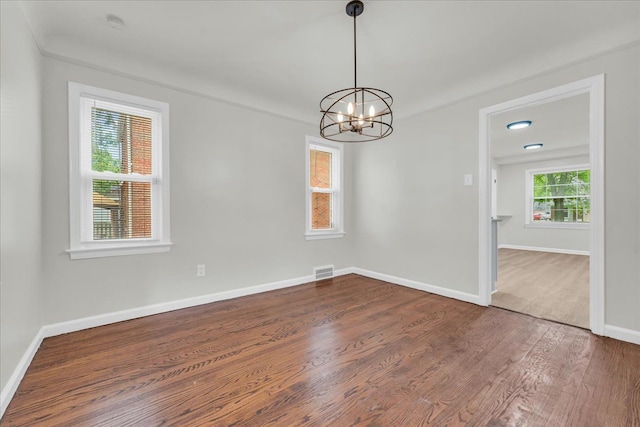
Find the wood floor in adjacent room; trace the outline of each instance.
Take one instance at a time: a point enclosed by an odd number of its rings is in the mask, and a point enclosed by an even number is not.
[[[349,275],[329,280],[172,312],[44,339],[1,423],[5,426],[157,426],[161,425],[210,426],[412,426],[423,425],[444,426],[471,425],[488,426],[639,426],[640,418],[640,346],[595,336],[585,330],[491,307],[486,308],[355,275]]]
[[[498,269],[497,292],[492,295],[492,305],[550,320],[589,329],[589,256],[520,250],[501,248],[498,255]]]

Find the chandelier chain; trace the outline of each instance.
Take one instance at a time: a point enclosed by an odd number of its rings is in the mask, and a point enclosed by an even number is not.
[[[353,36],[354,42],[354,89],[357,88],[357,54],[356,33],[356,19],[357,15],[355,12],[353,16],[354,30],[354,38]]]

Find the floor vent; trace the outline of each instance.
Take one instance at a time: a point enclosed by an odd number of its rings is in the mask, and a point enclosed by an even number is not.
[[[333,277],[334,273],[334,266],[332,265],[327,265],[329,266],[316,267],[314,268],[314,272],[315,280],[320,280]]]

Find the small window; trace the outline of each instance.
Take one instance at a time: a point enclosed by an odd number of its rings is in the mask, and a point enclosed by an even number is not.
[[[306,239],[316,239],[340,237],[344,235],[342,211],[342,144],[328,142],[307,136],[306,145]]]
[[[70,145],[70,247],[69,252],[72,259],[168,251],[171,245],[169,237],[168,120],[168,104],[69,82]]]
[[[576,227],[587,226],[590,222],[590,170],[588,165],[578,165],[565,168],[542,169],[526,170],[527,190],[527,225],[547,227]]]

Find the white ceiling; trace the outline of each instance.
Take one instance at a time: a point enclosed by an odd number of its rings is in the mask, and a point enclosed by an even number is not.
[[[539,105],[507,112],[491,117],[490,127],[491,143],[491,153],[497,164],[505,164],[570,157],[589,153],[589,94],[582,94],[561,100]],[[506,129],[507,124],[523,120],[532,120],[532,125],[526,128],[515,130]],[[543,147],[536,150],[524,150],[524,144],[542,143]]]
[[[22,8],[43,53],[106,69],[188,91],[313,123],[319,122],[319,100],[330,92],[353,85],[352,19],[345,14],[346,1],[298,1],[21,1]],[[640,40],[640,1],[381,1],[367,0],[363,14],[358,19],[358,84],[387,90],[394,96],[394,113],[399,117],[430,109],[546,71],[604,51]],[[126,25],[120,30],[111,29],[106,23],[108,13],[120,17]]]

